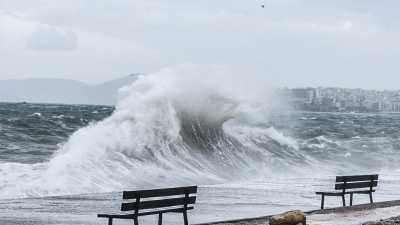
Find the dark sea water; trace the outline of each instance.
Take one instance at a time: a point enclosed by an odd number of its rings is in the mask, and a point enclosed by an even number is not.
[[[71,105],[27,104],[29,103],[0,103],[0,161],[5,162],[11,162],[31,164],[48,161],[51,156],[59,147],[58,145],[66,141],[70,135],[78,129],[87,125],[105,118],[113,112],[113,107],[103,106]]]
[[[186,111],[172,114],[168,105],[158,104],[143,111],[136,107],[129,108],[101,106],[0,103],[0,224],[106,224],[106,221],[96,219],[96,213],[113,212],[118,211],[122,190],[196,184],[200,186],[196,209],[189,215],[192,223],[236,218],[267,215],[291,209],[309,210],[319,208],[319,199],[313,192],[333,189],[333,176],[341,174],[380,173],[380,180],[376,200],[391,200],[400,198],[400,114],[313,113],[288,111],[271,113],[268,121],[250,124],[225,118],[216,120]],[[181,215],[166,215],[166,224],[181,223]],[[327,206],[335,206],[341,204],[338,198],[328,198]],[[156,224],[155,218],[150,217],[140,220],[145,224]],[[362,196],[355,199],[355,203],[368,202],[367,197]],[[119,224],[129,224],[122,220]]]

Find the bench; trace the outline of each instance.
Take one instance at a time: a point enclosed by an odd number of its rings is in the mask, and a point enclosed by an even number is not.
[[[321,195],[321,209],[324,209],[324,200],[325,196],[341,196],[342,200],[343,206],[346,206],[345,194],[350,194],[350,206],[354,205],[353,204],[353,194],[369,194],[370,203],[373,203],[372,193],[375,192],[374,187],[377,187],[378,181],[378,174],[373,174],[371,175],[367,175],[345,176],[336,176],[335,190],[341,190],[334,192],[316,192],[317,195]]]
[[[134,225],[138,225],[138,217],[150,215],[158,215],[158,225],[162,225],[162,218],[164,213],[182,213],[183,215],[184,225],[188,225],[187,211],[193,209],[197,197],[193,195],[197,193],[197,186],[189,186],[187,187],[181,187],[162,189],[131,191],[124,191],[122,196],[123,200],[121,207],[122,214],[98,214],[97,216],[101,218],[108,218],[108,225],[112,225],[114,219],[130,219],[134,221]]]

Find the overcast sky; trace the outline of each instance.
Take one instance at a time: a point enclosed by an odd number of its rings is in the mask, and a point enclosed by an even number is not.
[[[46,77],[57,78],[69,78],[94,83],[116,78],[132,73],[139,72],[149,73],[166,66],[185,63],[224,65],[233,68],[240,68],[253,74],[269,77],[272,83],[281,86],[334,86],[385,89],[400,89],[400,1],[369,0],[195,0],[36,0],[0,0],[0,79],[12,79]]]

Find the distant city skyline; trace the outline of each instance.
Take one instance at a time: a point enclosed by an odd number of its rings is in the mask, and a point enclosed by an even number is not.
[[[14,79],[47,77],[79,80],[94,84],[117,78],[133,72],[153,73],[162,68],[184,63],[192,63],[206,66],[211,65],[220,65],[229,67],[234,71],[242,71],[243,79],[249,74],[267,77],[271,84],[278,87],[323,86],[331,86],[372,89],[398,89],[400,81],[398,59],[400,55],[400,15],[397,10],[400,6],[400,2],[394,0],[381,2],[370,0],[338,1],[318,0],[271,0],[251,1],[227,0],[183,1],[179,0],[163,1],[159,0],[149,1],[140,0],[132,1],[119,0],[111,1],[95,1],[45,0],[41,1],[19,0],[0,0],[0,79]]]
[[[326,112],[400,112],[400,90],[395,90],[391,91],[387,90],[382,91],[378,90],[352,89],[346,88],[321,88],[323,87],[314,88],[308,87],[310,88],[295,88],[291,89],[287,88],[280,89],[281,93],[280,94],[288,97],[287,99],[291,105],[296,109],[309,111]]]

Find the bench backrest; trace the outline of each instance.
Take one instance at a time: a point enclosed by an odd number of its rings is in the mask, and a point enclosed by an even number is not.
[[[344,193],[347,189],[357,189],[368,188],[371,192],[375,186],[376,188],[378,181],[378,175],[376,174],[372,174],[370,175],[366,175],[346,176],[337,176],[336,179],[335,190],[343,190]]]
[[[196,200],[196,196],[192,196],[197,193],[197,186],[190,186],[186,187],[181,187],[162,189],[143,190],[135,191],[123,191],[123,199],[124,201],[121,206],[121,211],[135,211],[135,214],[139,213],[139,210],[158,210],[168,208],[172,209],[181,206],[180,208],[187,209],[194,204]]]

